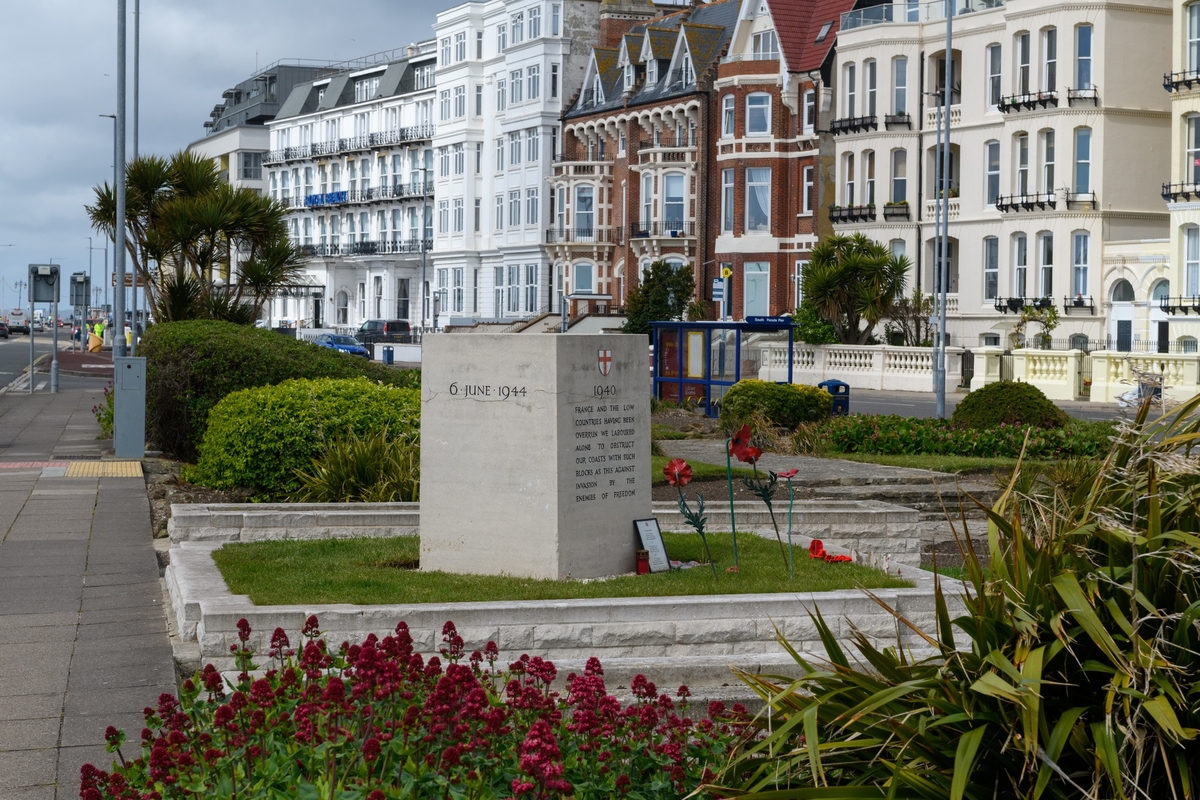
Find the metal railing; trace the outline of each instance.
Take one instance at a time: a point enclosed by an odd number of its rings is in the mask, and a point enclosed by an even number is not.
[[[885,127],[890,126],[907,126],[910,130],[912,127],[912,119],[911,114],[905,113],[895,114],[885,115],[884,119]]]
[[[1034,194],[1027,194],[1000,196],[995,204],[995,208],[1001,212],[1038,210],[1055,209],[1057,204],[1056,193],[1036,193]]]
[[[1069,106],[1088,103],[1098,107],[1099,103],[1099,86],[1094,86],[1087,88],[1068,88],[1068,100]]]
[[[1179,91],[1181,87],[1188,89],[1193,89],[1200,85],[1200,70],[1185,70],[1185,71],[1165,73],[1163,79],[1163,86],[1166,91],[1170,92]]]
[[[396,240],[360,241],[343,244],[339,243],[333,244],[303,245],[298,248],[302,256],[319,257],[362,255],[418,254],[432,249],[432,240],[410,239]]]
[[[1182,200],[1193,201],[1200,198],[1200,184],[1194,183],[1162,183],[1161,195],[1164,200],[1170,202],[1178,202]]]
[[[939,21],[945,19],[947,3],[942,0],[934,0],[930,2],[901,5],[885,4],[842,13],[839,30],[846,31],[871,25],[891,23]],[[955,16],[981,11],[1001,8],[1005,5],[1004,0],[953,0]]]
[[[883,210],[884,220],[908,220],[911,218],[910,205],[906,202],[901,203],[889,203],[884,205]]]
[[[1063,306],[1064,314],[1071,314],[1072,311],[1082,313],[1085,308],[1090,315],[1095,315],[1096,309],[1094,298],[1090,296],[1077,295],[1073,297],[1069,296],[1064,296],[1063,301]]]
[[[1187,315],[1194,311],[1200,315],[1200,296],[1194,295],[1190,297],[1184,296],[1159,298],[1159,307],[1161,311],[1173,315],[1179,313]]]
[[[623,242],[623,227],[592,227],[590,228],[554,228],[546,230],[545,244],[619,244]]]
[[[876,221],[876,206],[872,204],[851,206],[831,207],[829,211],[831,223],[839,224],[872,221]]]
[[[1058,107],[1058,92],[1051,90],[1026,93],[1002,97],[997,105],[998,110],[1002,113],[1007,113],[1015,111],[1030,110],[1037,108]]]
[[[666,222],[644,222],[634,223],[631,227],[631,238],[660,237],[678,238],[695,236],[695,221],[668,221]]]
[[[995,300],[994,305],[995,310],[1003,314],[1012,313],[1018,313],[1027,306],[1040,310],[1048,309],[1053,306],[1053,300],[1049,297],[1032,298],[1022,297],[1000,297]]]
[[[876,115],[861,116],[842,118],[833,120],[830,127],[831,134],[838,135],[845,133],[852,133],[870,130],[875,131],[878,127]]]

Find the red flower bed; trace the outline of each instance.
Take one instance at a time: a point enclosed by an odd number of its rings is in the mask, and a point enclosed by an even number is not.
[[[240,644],[231,648],[242,673],[229,682],[210,665],[184,684],[179,697],[163,693],[156,708],[146,708],[139,756],[126,760],[121,750],[125,734],[110,727],[106,739],[119,760],[110,773],[87,764],[82,768],[82,800],[235,797],[240,800],[333,797],[358,800],[392,800],[396,798],[612,798],[634,793],[643,798],[677,798],[704,782],[743,728],[745,709],[712,703],[707,720],[689,718],[686,686],[669,697],[639,674],[630,685],[636,701],[626,707],[607,693],[599,660],[590,658],[583,675],[568,675],[565,695],[550,689],[558,671],[550,661],[525,655],[502,670],[494,642],[468,656],[452,622],[444,625],[442,659],[416,654],[405,622],[381,641],[372,634],[361,646],[343,643],[335,654],[320,637],[316,617],[309,618],[296,651],[281,628],[272,635],[265,674],[254,679],[249,624],[239,621]]]

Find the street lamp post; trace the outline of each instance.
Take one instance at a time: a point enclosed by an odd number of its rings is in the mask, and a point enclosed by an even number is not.
[[[117,98],[115,137],[114,189],[116,194],[114,229],[114,269],[117,286],[114,292],[114,320],[118,329],[114,337],[113,346],[114,359],[126,355],[124,332],[125,310],[124,284],[125,278],[126,201],[125,180],[126,96],[126,16],[126,0],[117,0],[117,68],[116,72]]]
[[[938,345],[935,355],[934,374],[936,398],[936,414],[939,419],[945,419],[946,367],[945,349],[948,296],[948,232],[949,212],[950,112],[953,78],[952,34],[956,0],[946,0],[946,30],[945,63],[942,112],[943,123],[939,131],[939,185],[941,189],[940,205],[941,212],[940,241],[935,248],[938,292],[936,297],[938,324],[937,337]]]
[[[422,217],[421,242],[422,265],[421,270],[422,318],[421,324],[423,332],[427,322],[427,309],[430,302],[428,284],[426,278],[427,254],[428,247],[426,236],[426,226],[430,220],[430,214],[428,202],[428,167],[422,167],[422,198],[423,202]]]

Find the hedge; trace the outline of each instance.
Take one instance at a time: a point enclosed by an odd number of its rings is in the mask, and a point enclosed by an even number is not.
[[[163,450],[189,463],[195,460],[212,410],[222,398],[235,391],[300,378],[350,378],[362,376],[390,385],[417,388],[420,384],[420,371],[392,369],[360,358],[351,357],[270,331],[223,322],[208,320],[165,323],[151,327],[139,343],[139,354],[147,358],[147,435]]]
[[[810,386],[771,383],[758,380],[742,380],[730,388],[721,400],[720,420],[723,426],[729,430],[737,429],[755,417],[761,417],[778,427],[793,429],[802,423],[820,421],[829,418],[832,408],[832,398],[824,389]]]
[[[951,418],[952,423],[955,427],[981,430],[995,428],[1001,425],[1031,426],[1044,429],[1063,428],[1069,417],[1051,401],[1035,386],[1024,382],[1002,381],[989,384],[969,393],[957,406]]]
[[[195,484],[217,489],[244,488],[254,491],[260,499],[280,498],[301,488],[296,469],[311,469],[313,459],[325,452],[327,444],[353,436],[361,437],[385,427],[395,436],[410,435],[419,428],[420,390],[391,387],[359,378],[343,379],[290,380],[280,384],[236,391],[223,398],[208,416],[208,426],[200,447],[198,464],[184,469],[183,478]]]
[[[1063,428],[1041,429],[1030,426],[1001,425],[988,429],[957,428],[948,420],[912,418],[893,415],[854,415],[832,419],[829,424],[830,442],[838,452],[889,455],[948,455],[1013,458],[1021,454],[1027,431],[1029,435],[1026,457],[1039,460],[1051,460],[1078,457],[1095,457],[1107,452],[1112,445],[1108,438],[1115,434],[1112,422],[1092,422],[1071,419]]]

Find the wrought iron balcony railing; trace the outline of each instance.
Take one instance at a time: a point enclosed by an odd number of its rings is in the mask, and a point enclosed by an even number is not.
[[[1017,194],[999,197],[995,205],[996,209],[1002,212],[1010,212],[1040,210],[1055,209],[1057,205],[1057,197],[1055,193],[1036,193],[1032,194]]]
[[[546,230],[545,244],[619,244],[623,242],[623,227],[592,227],[590,228],[554,228]]]
[[[1169,202],[1192,201],[1200,198],[1200,184],[1194,183],[1164,183],[1162,186],[1161,195],[1164,200]]]
[[[666,222],[639,222],[631,226],[631,238],[662,237],[676,238],[695,237],[695,221],[668,221]]]
[[[1200,295],[1194,295],[1190,297],[1183,296],[1173,297],[1164,297],[1159,299],[1159,304],[1160,310],[1171,315],[1180,314],[1188,315],[1193,312],[1200,314]]]
[[[1165,73],[1163,79],[1163,86],[1166,91],[1171,92],[1179,91],[1182,89],[1186,89],[1190,90],[1200,86],[1200,70],[1185,70],[1185,71]]]
[[[1059,103],[1057,91],[1050,90],[1019,94],[1001,98],[997,106],[998,110],[1002,113],[1009,113],[1040,108],[1057,107]]]
[[[878,126],[877,121],[877,116],[873,115],[869,116],[860,116],[837,119],[833,120],[830,130],[835,135],[877,130]]]

